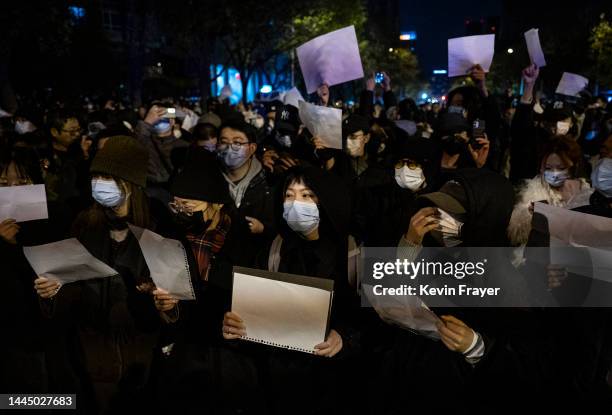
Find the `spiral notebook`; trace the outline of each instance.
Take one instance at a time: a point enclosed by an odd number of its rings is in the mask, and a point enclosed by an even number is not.
[[[195,294],[191,279],[190,270],[186,252],[182,243],[177,240],[165,238],[149,230],[130,225],[130,229],[137,239],[145,260],[149,269],[151,278],[157,287],[168,291],[171,295],[180,300],[195,300]]]
[[[241,339],[281,348],[315,354],[314,346],[325,341],[328,332],[333,296],[334,281],[326,279],[252,269],[241,267],[233,267],[232,310],[242,318],[246,326],[247,335]]]

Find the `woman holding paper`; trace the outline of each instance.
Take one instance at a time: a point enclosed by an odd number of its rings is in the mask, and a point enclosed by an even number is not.
[[[350,342],[350,330],[347,323],[350,300],[348,290],[346,271],[347,267],[347,245],[349,209],[348,198],[341,181],[323,170],[312,167],[297,167],[288,171],[282,190],[282,219],[279,224],[281,231],[270,248],[265,251],[260,260],[261,268],[271,271],[333,279],[335,285],[330,325],[331,329],[325,342],[313,346],[316,351],[314,356],[278,348],[267,348],[262,358],[266,374],[263,390],[275,394],[270,398],[272,414],[286,412],[287,405],[305,411],[320,409],[339,399],[331,399],[330,392],[335,382],[343,382],[337,378],[341,363],[337,361],[324,361],[321,357],[333,358],[344,350]],[[238,339],[242,335],[248,334],[248,328],[237,313],[227,312],[223,321],[223,337],[228,340]]]
[[[72,227],[75,235],[91,254],[117,271],[117,276],[76,282],[60,289],[61,285],[42,276],[35,280],[35,288],[41,298],[48,300],[53,320],[66,329],[65,345],[55,345],[56,361],[65,361],[65,367],[78,381],[78,385],[61,385],[68,390],[82,390],[79,399],[82,406],[97,412],[105,412],[117,405],[123,407],[137,396],[141,396],[148,381],[148,375],[158,335],[160,319],[151,296],[154,286],[149,276],[149,271],[135,236],[129,231],[128,222],[146,228],[150,223],[148,204],[144,192],[146,182],[147,152],[134,138],[125,136],[117,136],[109,139],[95,157],[91,166],[92,180],[92,195],[96,203],[80,214]],[[65,356],[66,350],[75,350],[75,356]]]

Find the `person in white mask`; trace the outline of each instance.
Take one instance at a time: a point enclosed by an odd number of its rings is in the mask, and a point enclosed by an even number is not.
[[[595,215],[612,218],[612,134],[601,144],[598,160],[596,161],[591,174],[591,181],[594,191],[590,198],[588,205],[579,207],[574,210]]]
[[[294,352],[281,349],[267,348],[264,360],[270,384],[263,385],[262,390],[270,394],[269,399],[279,408],[290,402],[299,402],[300,406],[308,412],[316,413],[326,406],[326,400],[330,398],[325,392],[304,400],[303,391],[307,384],[317,384],[324,390],[335,382],[332,368],[333,362],[327,362],[321,358],[333,358],[344,350],[348,344],[346,321],[339,317],[347,311],[346,270],[349,197],[339,178],[318,168],[298,166],[288,170],[279,201],[280,233],[262,256],[258,267],[274,271],[335,280],[334,301],[331,313],[330,330],[324,342],[314,346],[315,354],[299,356]],[[249,332],[249,328],[237,313],[227,312],[223,322],[223,337],[229,341]],[[296,380],[289,385],[284,380],[289,377]]]
[[[534,202],[545,202],[552,205],[571,209],[588,204],[589,198],[593,191],[585,179],[575,176],[582,159],[582,154],[579,145],[571,138],[567,136],[555,136],[546,144],[541,161],[540,173],[532,179],[526,181],[520,189],[508,229],[508,234],[513,245],[517,246],[526,244],[531,228],[531,222]]]
[[[143,189],[146,184],[147,152],[133,137],[116,136],[110,138],[94,158],[90,170],[92,175],[91,184],[94,204],[78,216],[73,226],[74,235],[92,255],[117,271],[118,275],[112,277],[76,282],[63,286],[40,275],[34,282],[34,288],[40,297],[43,308],[68,327],[65,332],[66,340],[75,347],[75,359],[70,360],[70,370],[78,376],[75,381],[88,383],[92,389],[93,397],[84,397],[82,405],[91,405],[93,411],[103,413],[113,409],[119,396],[131,396],[147,384],[148,374],[157,340],[160,318],[172,319],[169,314],[161,313],[155,308],[152,297],[155,287],[135,235],[128,229],[128,223],[144,228],[151,224],[147,200]],[[61,359],[61,356],[50,355],[50,359]],[[61,310],[79,310],[67,314]]]

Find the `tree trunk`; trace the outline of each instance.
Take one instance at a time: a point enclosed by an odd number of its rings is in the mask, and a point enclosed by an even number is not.
[[[245,70],[246,71],[240,71],[240,75],[242,91],[242,103],[246,106],[248,102],[247,92],[248,88],[248,82],[251,75],[251,73]]]

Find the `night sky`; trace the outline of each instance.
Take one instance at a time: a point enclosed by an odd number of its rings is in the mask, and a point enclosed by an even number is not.
[[[415,30],[417,34],[416,52],[422,69],[426,74],[430,74],[433,69],[447,69],[447,39],[466,35],[464,21],[469,18],[474,19],[486,18],[490,16],[499,16],[501,12],[501,0],[484,1],[472,0],[400,0],[400,30]]]

